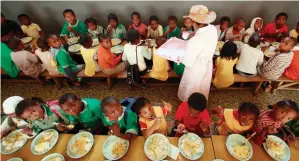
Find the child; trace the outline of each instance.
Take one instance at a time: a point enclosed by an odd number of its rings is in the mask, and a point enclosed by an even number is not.
[[[155,54],[155,51],[162,45],[166,42],[166,39],[164,37],[160,36],[161,37],[157,37],[155,41],[156,42],[156,46],[157,47],[153,48],[153,66],[151,71],[150,72],[150,76],[154,78],[162,81],[166,81],[168,79],[168,75],[169,65],[168,60],[160,56]]]
[[[141,97],[136,100],[136,101],[133,107],[133,111],[139,116],[139,123],[143,136],[146,138],[155,133],[160,133],[167,136],[167,124],[165,119],[164,116],[171,113],[172,109],[172,106],[168,103],[164,102],[163,101],[164,105],[163,107],[159,106],[152,106],[151,102],[146,98],[142,97]]]
[[[281,42],[278,49],[275,50],[277,54],[271,58],[267,61],[266,61],[258,68],[259,72],[259,74],[266,78],[266,79],[273,80],[277,80],[284,72],[286,68],[290,65],[294,55],[292,51],[291,50],[296,44],[297,42],[295,38],[291,37],[285,37]]]
[[[99,35],[99,40],[100,44],[97,52],[98,62],[98,64],[101,68],[104,73],[108,75],[114,75],[119,73],[123,71],[127,68],[128,63],[126,62],[121,62],[122,56],[122,54],[119,54],[118,56],[112,53],[111,50],[112,45],[110,37],[105,35]]]
[[[288,122],[291,121],[297,117],[299,111],[298,107],[296,103],[290,100],[284,100],[278,102],[272,106],[273,108],[274,109],[266,110],[261,113],[254,127],[254,131],[256,132],[255,138],[255,142],[260,145],[261,145],[269,134],[275,134],[282,130],[282,126]]]
[[[294,55],[291,63],[289,67],[285,70],[284,75],[285,76],[290,79],[295,80],[299,80],[299,62],[298,64],[299,60],[299,45],[298,45],[294,47],[293,50]],[[299,43],[299,37],[297,37],[297,43]]]
[[[125,36],[126,32],[126,31],[125,27],[121,24],[119,24],[118,19],[118,17],[114,14],[110,13],[108,16],[108,23],[109,25],[107,27],[107,35],[112,39],[116,38],[121,39]]]
[[[32,21],[28,15],[24,14],[20,14],[19,16],[18,14],[18,18],[21,24],[21,28],[24,34],[26,34],[26,35],[35,39],[37,39],[42,36],[42,31],[40,27],[36,23],[32,23]]]
[[[247,36],[245,36],[244,41],[246,43],[248,43],[249,39],[252,35],[254,33],[258,32],[262,29],[263,25],[263,19],[259,17],[257,17],[253,19],[251,23],[250,28],[248,28],[245,32],[246,35],[247,33]]]
[[[218,36],[218,41],[223,41],[228,28],[230,25],[230,18],[226,16],[225,16],[221,18],[220,21],[220,25],[217,25],[215,26],[217,30]]]
[[[291,30],[289,34],[290,37],[293,37],[297,39],[297,38],[299,34],[299,21],[296,26],[296,29]]]
[[[163,32],[165,33],[163,34],[165,38],[166,37],[168,39],[172,38],[170,37],[175,37],[179,38],[180,34],[180,30],[178,26],[177,28],[177,18],[174,16],[170,16],[168,19],[168,26],[165,27]]]
[[[234,42],[230,41],[229,41],[225,43],[220,52],[220,57],[217,58],[216,63],[216,72],[215,77],[213,81],[213,85],[217,88],[224,88],[229,86],[233,84],[234,83],[234,79],[233,70],[234,66],[237,62],[238,60],[236,52],[237,52],[237,46]]]
[[[103,112],[101,119],[104,126],[109,126],[111,133],[121,138],[128,140],[134,139],[137,134],[138,136],[137,119],[137,115],[133,112],[125,107],[121,106],[120,102],[114,97],[110,96],[102,100],[101,108]]]
[[[88,33],[87,28],[87,26],[81,21],[76,19],[76,16],[73,10],[69,9],[67,9],[63,11],[63,15],[65,19],[67,22],[64,23],[60,36],[65,37],[77,37],[81,35],[79,34],[83,34]]]
[[[52,75],[59,74],[58,70],[56,66],[52,66],[51,61],[51,56],[50,47],[48,45],[46,40],[42,38],[39,38],[37,41],[37,45],[38,49],[35,52],[35,54],[39,57],[43,64],[43,65],[49,73],[49,75]]]
[[[102,26],[98,25],[97,26],[97,21],[93,18],[87,18],[85,21],[85,23],[88,28],[88,32],[90,35],[92,39],[97,39],[98,37],[98,35],[102,34],[106,34],[106,31],[104,30]]]
[[[209,112],[206,109],[207,105],[207,101],[205,96],[203,94],[199,93],[194,93],[189,97],[187,102],[183,102],[179,107],[175,115],[175,124],[177,128],[175,136],[178,137],[184,134],[186,129],[188,132],[192,132],[202,137],[204,136],[208,136],[210,133],[210,129],[209,127],[211,123],[210,118]]]
[[[216,132],[220,135],[229,135],[234,133],[237,134],[244,134],[244,133],[252,128],[258,118],[260,111],[258,107],[254,104],[249,102],[242,102],[238,109],[224,109],[221,107],[216,108],[212,110],[212,114],[220,115],[221,120],[219,124],[216,128]]]
[[[157,16],[151,16],[149,19],[148,34],[148,38],[154,39],[158,37],[159,36],[163,36],[163,29],[161,25],[159,24],[159,20]]]
[[[82,98],[82,99],[76,95],[69,93],[67,93],[62,96],[61,96],[59,100],[59,104],[62,110],[67,114],[68,114],[68,119],[73,123],[79,123],[84,126],[83,127],[84,129],[92,132],[93,133],[97,132],[100,129],[101,125],[101,115],[102,113],[101,108],[101,104],[100,100],[93,98]]]
[[[143,38],[143,40],[147,38],[148,32],[148,30],[145,24],[141,23],[141,17],[139,13],[137,12],[133,12],[131,15],[132,24],[128,27],[128,30],[134,29],[139,31],[141,38],[142,40]]]
[[[257,46],[260,45],[261,39],[258,33],[254,33],[250,38],[248,44],[245,44],[240,47],[240,55],[239,60],[236,66],[236,70],[237,69],[239,74],[245,77],[254,77],[257,73],[257,67],[258,65],[262,65],[264,57],[264,56],[263,52],[259,49],[257,49]]]
[[[184,18],[184,25],[181,29],[180,34],[180,38],[182,38],[183,32],[187,31],[190,32],[194,32],[194,29],[192,23],[193,25],[193,21],[188,17],[186,18]]]
[[[6,18],[1,12],[1,33],[10,32],[11,32],[13,36],[15,36],[19,38],[21,38],[23,34],[22,29],[20,27],[15,21],[6,19]]]
[[[245,20],[241,17],[237,19],[234,26],[230,27],[227,31],[225,35],[225,40],[228,41],[226,40],[237,41],[243,41],[244,37],[248,34],[245,34]]]

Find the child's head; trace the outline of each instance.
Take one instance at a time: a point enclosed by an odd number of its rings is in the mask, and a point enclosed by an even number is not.
[[[112,43],[110,37],[107,35],[100,34],[99,36],[98,34],[98,39],[101,46],[107,49],[110,49],[112,47]]]
[[[259,44],[260,46],[261,38],[258,33],[256,33],[252,34],[252,35],[249,39],[248,43],[250,46],[256,48]]]
[[[141,20],[141,18],[140,14],[138,12],[134,12],[131,14],[131,18],[132,22],[135,26],[139,26],[141,22],[140,18]]]
[[[257,119],[260,113],[259,107],[254,104],[249,102],[244,102],[239,106],[238,111],[238,119],[241,126],[246,126],[254,124],[254,123]]]
[[[155,30],[157,29],[159,25],[159,21],[158,17],[153,15],[153,17],[152,15],[149,19],[149,24],[152,29]]]
[[[1,13],[1,24],[4,24],[6,20],[5,16]]]
[[[282,13],[277,14],[275,20],[275,22],[278,28],[279,27],[280,28],[281,27],[285,24],[288,18],[288,15],[284,12],[280,12]]]
[[[226,16],[225,16],[221,18],[220,21],[220,29],[223,31],[227,29],[230,25],[230,18]]]
[[[111,13],[108,15],[108,24],[113,27],[116,28],[118,24],[118,18],[115,14]]]
[[[226,59],[228,60],[232,59],[232,60],[236,58],[237,54],[236,55],[237,51],[237,46],[233,41],[229,41],[225,43],[222,48],[220,52],[220,56],[222,59]]]
[[[15,111],[17,104],[23,100],[25,99],[19,96],[12,96],[3,101],[2,108],[3,106],[3,112],[7,115],[11,117],[15,117]]]
[[[170,16],[168,19],[168,25],[170,29],[175,29],[177,26],[177,18],[174,16]]]
[[[242,18],[240,17],[236,20],[235,25],[236,26],[234,26],[237,31],[242,31],[240,30],[244,29],[245,25],[245,20]]]
[[[88,28],[89,29],[93,31],[97,29],[97,21],[93,18],[87,18],[85,21],[85,23]]]
[[[273,109],[272,118],[276,121],[282,122],[284,124],[292,120],[297,117],[299,111],[298,106],[296,103],[290,100],[282,100],[284,101],[280,101],[273,105]]]
[[[10,49],[16,52],[19,51],[23,50],[24,48],[25,50],[25,47],[23,43],[20,39],[14,37],[12,38],[9,40],[8,40],[7,44]]]
[[[160,36],[155,39],[156,47],[157,48],[158,48],[163,45],[166,41],[166,38],[161,36]]]
[[[255,22],[254,27],[255,31],[257,31],[261,29],[263,24],[263,20],[261,18],[257,18]]]
[[[87,48],[87,49],[92,47],[92,43],[93,43],[91,36],[88,34],[82,34],[81,36],[80,34],[80,39],[79,40],[81,45],[85,48]]]
[[[70,23],[71,24],[75,24],[76,22],[76,16],[73,10],[69,9],[67,9],[63,11],[63,15],[66,21]]]
[[[53,34],[52,34],[48,36],[47,39],[48,44],[50,47],[57,48],[57,49],[61,47],[62,44],[60,39],[58,38],[59,37]]]
[[[31,20],[29,16],[25,14],[22,14],[18,15],[18,18],[21,24],[22,25],[29,26],[31,24]]]
[[[193,93],[188,99],[188,105],[189,115],[194,118],[197,118],[199,114],[205,110],[207,106],[207,100],[205,96],[203,94],[199,93]]]
[[[140,42],[140,38],[139,35],[140,35],[138,30],[132,29],[134,30],[130,30],[127,32],[127,36],[128,40],[131,44],[138,44]]]
[[[298,34],[299,32],[299,21],[296,26],[296,30]]]
[[[107,118],[111,121],[117,121],[119,117],[123,114],[123,108],[120,103],[119,100],[112,96],[111,96],[104,98],[102,101],[101,106],[102,110]]]
[[[135,113],[140,117],[148,119],[152,118],[152,117],[154,113],[154,111],[151,103],[147,98],[141,97],[139,98],[138,98],[134,104],[133,108],[132,108]]]
[[[31,120],[36,120],[44,118],[44,114],[45,112],[42,106],[41,105],[41,101],[34,99],[27,99],[20,101],[17,105],[16,110],[15,108],[15,113],[17,117],[20,117],[24,119]]]
[[[184,18],[184,26],[188,28],[191,28],[193,23],[193,20],[191,18],[187,17],[188,18]]]
[[[73,116],[77,116],[83,109],[84,108],[84,104],[78,96],[71,93],[67,93],[60,97],[59,102],[59,104],[62,110],[63,110],[68,114]]]
[[[296,38],[291,37],[287,37],[283,39],[280,44],[279,47],[280,52],[288,52],[296,46],[297,42]]]
[[[10,40],[13,36],[14,38],[14,32],[11,31],[11,29],[4,28],[6,29],[2,28],[1,29],[1,42],[8,42],[8,40]]]
[[[41,38],[40,37],[37,41],[37,45],[39,49],[40,48],[42,52],[47,51],[51,48],[49,47],[47,41],[45,39]]]

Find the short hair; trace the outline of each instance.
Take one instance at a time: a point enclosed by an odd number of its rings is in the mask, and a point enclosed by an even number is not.
[[[19,14],[18,17],[19,21],[21,17],[25,17],[30,20],[31,20],[29,16],[26,14]]]
[[[39,48],[49,50],[50,48],[48,45],[47,41],[43,38],[39,38],[37,41],[37,45]]]
[[[158,23],[159,19],[157,16],[153,15],[154,16],[150,16],[149,21],[151,24],[151,21],[157,21]]]
[[[140,35],[138,30],[132,29],[133,30],[129,30],[127,33],[127,37],[129,42],[132,43],[136,43],[137,39],[138,41],[139,35]]]
[[[69,100],[74,100],[78,101],[79,99],[80,98],[76,95],[72,93],[67,93],[63,95],[59,98],[59,105],[61,105],[68,101]]]
[[[193,108],[194,109],[202,112],[205,108],[206,110],[207,104],[207,100],[205,96],[203,94],[199,93],[195,92],[197,93],[190,94],[192,95],[188,98],[188,103],[189,107]]]
[[[230,18],[227,16],[223,16],[222,18],[221,16],[220,23],[222,23],[226,21],[230,24]]]
[[[75,14],[73,10],[71,9],[66,9],[63,11],[63,15],[64,17],[65,13],[72,13],[75,17]]]
[[[297,39],[293,37],[289,37],[290,40],[294,47],[295,45],[296,47],[297,41]]]
[[[297,23],[297,26],[299,26],[299,20]]]
[[[283,12],[281,12],[277,14],[275,18],[276,19],[277,19],[282,16],[287,18],[285,19],[288,19],[288,17],[287,13]]]
[[[132,111],[138,114],[139,114],[142,108],[144,108],[145,105],[150,104],[152,103],[149,101],[150,100],[144,97],[139,97],[135,102],[132,108]]]
[[[104,112],[105,107],[111,104],[118,103],[119,103],[119,100],[116,98],[112,96],[107,96],[109,97],[104,98],[101,103],[101,108]]]
[[[96,25],[97,25],[97,20],[93,18],[88,18],[85,20],[85,24],[88,25],[90,23]]]
[[[241,21],[243,22],[246,23],[245,19],[241,17],[239,17],[237,18],[235,23],[239,23],[237,22]]]
[[[79,41],[82,46],[86,46],[91,40],[92,42],[92,40],[90,35],[86,33],[87,34],[81,34],[80,37]]]
[[[249,39],[248,43],[250,46],[256,48],[259,44],[260,46],[261,39],[260,35],[258,33],[254,33],[254,35],[253,33]]]
[[[9,39],[7,43],[8,47],[12,50],[14,50],[18,48],[18,46],[23,42],[18,38],[14,37],[10,39]]]
[[[1,28],[1,37],[8,35],[10,33],[11,29],[7,28],[3,28],[5,27]]]
[[[28,107],[29,109],[29,107],[37,105],[39,103],[41,103],[37,100],[33,99],[27,99],[20,101],[17,105],[15,111],[15,113],[17,117],[21,117],[21,116]]]
[[[141,17],[139,13],[138,12],[134,12],[131,14],[131,18],[133,18],[133,16],[137,16],[140,20]]]
[[[299,35],[297,38],[297,43],[299,43]]]
[[[99,42],[101,42],[105,39],[111,38],[107,35],[103,34],[99,34],[98,37]]]
[[[283,100],[281,101],[280,101],[275,104],[277,107],[278,108],[286,108],[288,107],[294,110],[295,110],[295,111],[298,115],[299,109],[298,105],[293,101],[291,100]],[[272,107],[273,109],[273,106],[268,107],[270,108]]]
[[[256,120],[260,114],[260,110],[258,106],[250,102],[244,102],[242,103],[241,103],[238,109],[238,112],[249,112],[255,115],[256,116]]]
[[[114,20],[118,22],[118,18],[115,14],[111,13],[108,15],[108,23],[110,20]]]
[[[235,59],[237,56],[237,46],[233,41],[229,41],[225,43],[222,48],[220,52],[220,58],[224,59],[223,58],[230,60],[228,59]]]
[[[177,18],[174,16],[170,16],[168,19],[168,21],[172,20],[176,22],[177,22]]]
[[[3,13],[1,11],[1,16],[4,17],[5,17]]]

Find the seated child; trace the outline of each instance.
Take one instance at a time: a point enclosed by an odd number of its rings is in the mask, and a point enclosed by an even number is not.
[[[18,96],[12,96],[3,101],[3,113],[7,115],[8,115],[5,119],[1,124],[1,128],[0,126],[1,132],[0,137],[1,139],[7,135],[14,127],[19,128],[23,128],[27,126],[29,124],[24,120],[16,117],[15,113],[15,109],[17,105],[20,101],[24,100],[22,97]]]
[[[248,28],[245,32],[246,36],[244,38],[244,42],[247,43],[248,43],[249,39],[252,35],[253,34],[258,32],[262,29],[263,25],[263,19],[259,17],[257,17],[253,19],[251,23],[250,28]]]
[[[39,57],[43,65],[49,73],[49,75],[54,75],[59,73],[57,68],[56,66],[52,66],[51,61],[51,56],[50,47],[48,45],[47,41],[45,39],[41,38],[40,37],[37,41],[37,46],[38,48],[39,49],[35,50],[35,54]]]
[[[116,38],[121,39],[125,36],[126,32],[126,31],[125,27],[121,24],[119,24],[118,19],[118,18],[115,14],[111,13],[108,16],[108,22],[107,31],[107,35],[112,39]]]
[[[223,41],[228,28],[230,25],[230,18],[226,16],[222,17],[220,20],[220,24],[215,26],[217,30],[218,37],[218,41]]]
[[[28,15],[24,14],[20,14],[18,17],[19,20],[21,25],[21,28],[24,34],[26,34],[26,35],[35,39],[37,39],[42,36],[42,31],[39,25],[35,23],[32,23],[32,21],[30,17]]]
[[[22,37],[23,33],[22,29],[20,27],[15,21],[6,19],[5,14],[4,16],[2,12],[1,15],[1,33],[10,32],[12,35],[17,37],[20,38]]]
[[[165,27],[163,32],[165,33],[163,34],[165,38],[166,37],[168,39],[172,38],[170,37],[175,37],[179,38],[180,34],[180,30],[178,26],[177,28],[177,18],[174,16],[170,16],[168,19],[168,26]]]
[[[181,29],[180,33],[180,37],[181,39],[184,31],[194,32],[195,31],[193,25],[192,26],[193,22],[189,17],[185,17],[187,18],[184,18],[184,25]]]
[[[59,104],[61,108],[68,116],[67,116],[70,121],[74,124],[81,124],[85,130],[90,131],[93,133],[97,132],[101,127],[101,112],[102,114],[101,108],[101,104],[100,100],[93,98],[81,98],[71,93],[67,93],[63,95],[62,95],[59,100]]]
[[[297,115],[297,118],[291,121],[286,124],[289,128],[291,132],[296,136],[294,137],[299,137],[299,119]]]
[[[264,58],[264,54],[261,50],[256,47],[259,45],[260,45],[261,39],[258,33],[254,33],[250,38],[248,44],[245,44],[240,47],[240,55],[239,60],[236,66],[236,70],[237,69],[239,74],[246,77],[254,77],[257,73],[257,69],[258,65],[262,65]]]
[[[296,26],[296,29],[291,30],[289,34],[290,37],[293,37],[297,39],[299,34],[299,21]]]
[[[295,38],[291,37],[285,37],[281,42],[279,46],[279,49],[276,49],[275,52],[278,53],[267,61],[264,62],[258,69],[259,74],[263,76],[265,78],[271,80],[277,80],[284,72],[287,67],[289,67],[293,58],[294,53],[290,50],[295,46],[297,42]]]
[[[172,106],[168,103],[164,102],[163,101],[164,105],[163,107],[159,106],[152,106],[151,102],[146,98],[142,97],[141,97],[136,100],[132,110],[139,116],[139,122],[140,128],[144,137],[146,138],[155,133],[160,133],[167,136],[168,133],[167,128],[167,124],[165,119],[164,116],[171,113],[172,109]]]
[[[220,135],[240,134],[244,134],[244,133],[252,128],[258,118],[260,111],[258,107],[254,104],[249,102],[242,102],[238,109],[229,109],[225,108],[225,109],[221,107],[215,108],[212,111],[213,114],[220,115],[221,120],[216,128],[216,132]]]
[[[296,45],[293,49],[294,56],[291,63],[289,67],[285,70],[284,75],[285,76],[290,79],[295,80],[299,80],[299,62],[298,64],[299,60],[299,44],[297,47]],[[297,43],[299,43],[299,37],[297,37]]]
[[[106,32],[103,28],[102,26],[98,25],[97,26],[97,21],[93,18],[87,18],[85,21],[85,23],[88,28],[88,32],[90,35],[92,39],[97,39],[100,34],[106,34]]]
[[[237,52],[237,46],[234,42],[230,41],[227,41],[223,46],[220,52],[220,56],[216,59],[216,65],[215,63],[216,68],[216,72],[215,77],[213,81],[213,85],[218,88],[224,88],[229,86],[233,84],[234,83],[234,79],[233,70],[234,66],[237,62],[238,60],[236,52]]]
[[[271,134],[275,134],[282,130],[282,128],[287,122],[291,121],[297,117],[299,111],[298,107],[296,103],[290,100],[284,100],[278,102],[271,107],[273,108],[269,110],[265,110],[265,111],[261,113],[254,127],[254,132],[256,132],[256,134],[254,138],[255,142],[260,145],[264,142],[267,136]],[[284,136],[287,137],[289,136]]]
[[[226,40],[235,41],[243,41],[245,34],[245,20],[241,17],[237,19],[234,25],[235,26],[230,27],[227,31],[225,35],[225,40],[228,41]]]
[[[112,53],[111,50],[112,45],[110,37],[105,35],[99,35],[99,43],[100,41],[99,47],[97,53],[98,60],[98,64],[101,68],[104,73],[108,75],[112,75],[117,74],[121,72],[127,68],[128,63],[126,62],[121,62],[122,56],[122,54],[119,54],[118,56]]]
[[[141,17],[139,13],[137,12],[133,12],[131,15],[131,19],[132,23],[128,28],[128,30],[134,29],[139,31],[141,39],[146,39],[148,34],[148,30],[145,24],[143,23],[141,23]]]
[[[64,23],[60,36],[67,37],[77,37],[81,35],[79,34],[83,34],[88,33],[87,28],[87,26],[81,21],[76,19],[76,16],[73,10],[69,9],[67,9],[63,11],[63,15],[65,19],[67,22]]]
[[[169,65],[168,60],[160,56],[155,54],[155,51],[162,45],[166,42],[166,39],[164,37],[160,36],[161,37],[157,37],[155,41],[156,42],[156,46],[157,47],[153,48],[153,66],[151,71],[150,72],[150,76],[154,78],[162,81],[166,81],[168,79],[168,75]]]
[[[151,16],[149,19],[148,34],[148,38],[154,39],[158,37],[159,36],[163,36],[163,27],[159,24],[159,20],[157,16]]]
[[[199,93],[193,93],[188,99],[188,101],[181,104],[176,112],[175,117],[175,124],[177,128],[175,136],[178,137],[184,134],[186,129],[188,132],[192,132],[202,137],[204,136],[208,136],[210,133],[210,129],[209,127],[211,123],[210,118],[209,112],[206,109],[207,105],[207,101],[205,96],[203,94]]]
[[[115,97],[109,96],[102,100],[101,108],[103,112],[101,116],[102,123],[104,126],[108,126],[112,134],[113,134],[121,138],[128,140],[135,138],[137,134],[138,136],[137,120],[137,115],[133,112],[125,107],[121,106],[120,102]]]

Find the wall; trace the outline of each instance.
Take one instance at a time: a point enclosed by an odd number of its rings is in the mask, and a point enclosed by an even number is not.
[[[160,23],[164,26],[167,22],[168,16],[173,15],[177,16],[180,26],[182,23],[182,16],[188,14],[190,7],[196,4],[202,4],[207,6],[211,10],[215,11],[218,14],[216,24],[221,16],[227,15],[233,20],[240,16],[247,20],[247,26],[249,26],[252,19],[257,16],[262,17],[266,23],[272,21],[278,12],[285,12],[289,14],[288,24],[290,28],[294,28],[299,20],[298,11],[299,2],[265,2],[261,1],[249,2],[244,1],[234,2],[217,2],[213,1],[205,2],[188,2],[184,1],[176,2],[163,2],[151,1],[133,2],[135,1],[127,2],[122,1],[120,2],[104,2],[100,1],[78,2],[71,2],[65,1],[65,2],[31,1],[11,2],[7,1],[1,1],[1,11],[8,19],[12,19],[18,22],[17,17],[19,13],[26,13],[32,18],[34,22],[38,23],[42,28],[45,31],[53,33],[59,33],[64,21],[62,14],[63,10],[69,8],[74,10],[78,18],[79,19],[84,21],[89,16],[95,17],[101,25],[106,27],[107,23],[107,17],[109,13],[114,13],[118,15],[120,22],[126,26],[130,23],[130,15],[134,10],[140,13],[142,17],[142,21],[147,24],[149,16],[156,15],[160,18]]]

